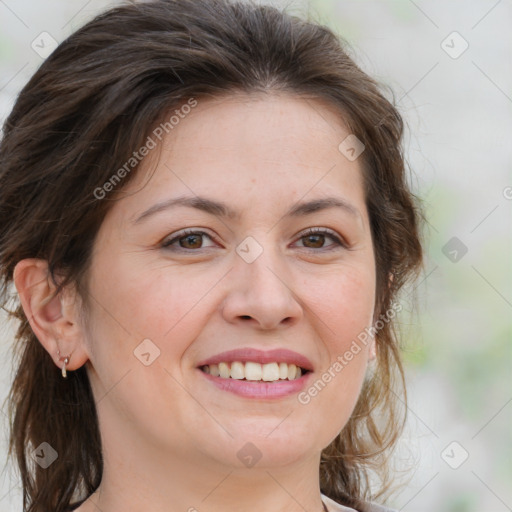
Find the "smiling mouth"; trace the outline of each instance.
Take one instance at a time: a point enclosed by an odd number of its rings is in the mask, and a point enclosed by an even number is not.
[[[218,364],[204,365],[199,367],[200,370],[214,377],[219,377],[223,379],[230,379],[255,382],[272,382],[296,380],[311,371],[295,365],[282,362],[277,362],[262,364],[255,362],[246,362],[235,361],[231,362],[221,362]]]

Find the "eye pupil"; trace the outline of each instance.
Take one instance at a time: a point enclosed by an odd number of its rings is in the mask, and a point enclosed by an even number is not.
[[[313,242],[313,246],[316,248],[320,247],[323,245],[325,236],[321,234],[313,234],[307,236],[306,239]]]
[[[180,245],[181,247],[190,248],[200,248],[202,244],[201,236],[200,235],[192,234],[193,235],[188,235],[180,240]],[[187,244],[191,243],[192,247],[188,247],[182,243],[183,239],[184,240],[186,245]],[[199,241],[199,243],[194,244],[194,240]]]

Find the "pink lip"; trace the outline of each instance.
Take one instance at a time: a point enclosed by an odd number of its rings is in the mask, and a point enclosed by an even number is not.
[[[237,349],[220,353],[212,357],[202,361],[196,366],[199,368],[205,365],[218,364],[221,362],[235,362],[233,361],[246,362],[250,361],[262,364],[276,362],[284,362],[288,364],[294,364],[306,370],[313,371],[313,366],[310,360],[306,357],[298,353],[285,349],[277,349],[269,351],[263,351],[251,348],[245,348],[241,349]]]
[[[215,377],[206,373],[199,369],[198,371],[218,388],[246,398],[261,399],[277,399],[282,398],[299,393],[306,386],[313,374],[307,373],[296,379],[290,381],[286,380],[281,380],[272,382],[250,381],[227,378]]]

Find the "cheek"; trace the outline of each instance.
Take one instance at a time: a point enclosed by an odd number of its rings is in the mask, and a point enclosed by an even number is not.
[[[348,268],[337,272],[308,290],[308,302],[315,308],[315,312],[323,323],[327,338],[331,341],[332,348],[343,349],[352,338],[371,325],[374,311],[375,291],[375,280],[374,275],[369,268],[365,269]]]
[[[202,303],[222,278],[223,272],[199,272],[191,267],[178,270],[167,264],[143,264],[136,258],[118,256],[97,262],[97,272],[91,281],[93,293],[102,307],[97,308],[98,318],[96,323],[103,331],[103,336],[107,336],[129,355],[143,339],[150,339],[161,351],[162,358],[161,363],[166,366],[180,353],[184,352],[188,345],[200,332],[203,327],[201,317]]]
[[[325,416],[324,424],[330,426],[328,434],[331,440],[336,436],[346,423],[352,412],[359,396],[367,368],[370,337],[364,338],[366,329],[371,326],[373,315],[375,292],[375,282],[374,275],[368,267],[366,271],[353,268],[346,272],[340,271],[327,280],[325,287],[316,287],[310,293],[310,304],[318,320],[316,325],[327,354],[321,369],[312,385],[300,399],[303,404],[316,404]]]

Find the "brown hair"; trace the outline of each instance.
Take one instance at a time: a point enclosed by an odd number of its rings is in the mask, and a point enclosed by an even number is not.
[[[115,193],[99,201],[93,192],[104,185],[146,140],[163,115],[189,98],[214,97],[231,92],[263,93],[280,92],[326,101],[365,146],[362,156],[366,198],[376,259],[377,279],[375,319],[389,311],[404,283],[417,274],[423,259],[418,227],[422,215],[407,182],[401,146],[403,120],[394,106],[380,91],[378,85],[355,65],[344,48],[344,43],[328,28],[266,6],[222,0],[159,0],[113,8],[92,20],[59,45],[23,88],[5,124],[0,149],[0,305],[20,322],[16,337],[16,373],[8,399],[10,419],[10,455],[15,456],[21,473],[25,512],[64,512],[75,499],[88,497],[99,486],[102,475],[102,450],[94,400],[84,365],[64,379],[34,334],[19,302],[8,293],[16,263],[24,258],[41,258],[49,262],[49,273],[59,292],[68,284],[74,284],[84,298],[87,294],[86,277],[95,237],[105,215],[115,199]],[[364,500],[378,498],[389,482],[386,466],[387,456],[404,424],[405,385],[393,320],[384,322],[377,334],[377,359],[374,371],[366,380],[354,412],[341,433],[321,454],[320,483],[322,492],[341,504],[364,509]],[[45,440],[59,453],[58,459],[45,470],[34,464],[30,453]],[[369,477],[373,472],[381,476],[381,491],[371,495]],[[135,174],[136,165],[117,186],[118,193]],[[65,278],[57,283],[57,273]]]

